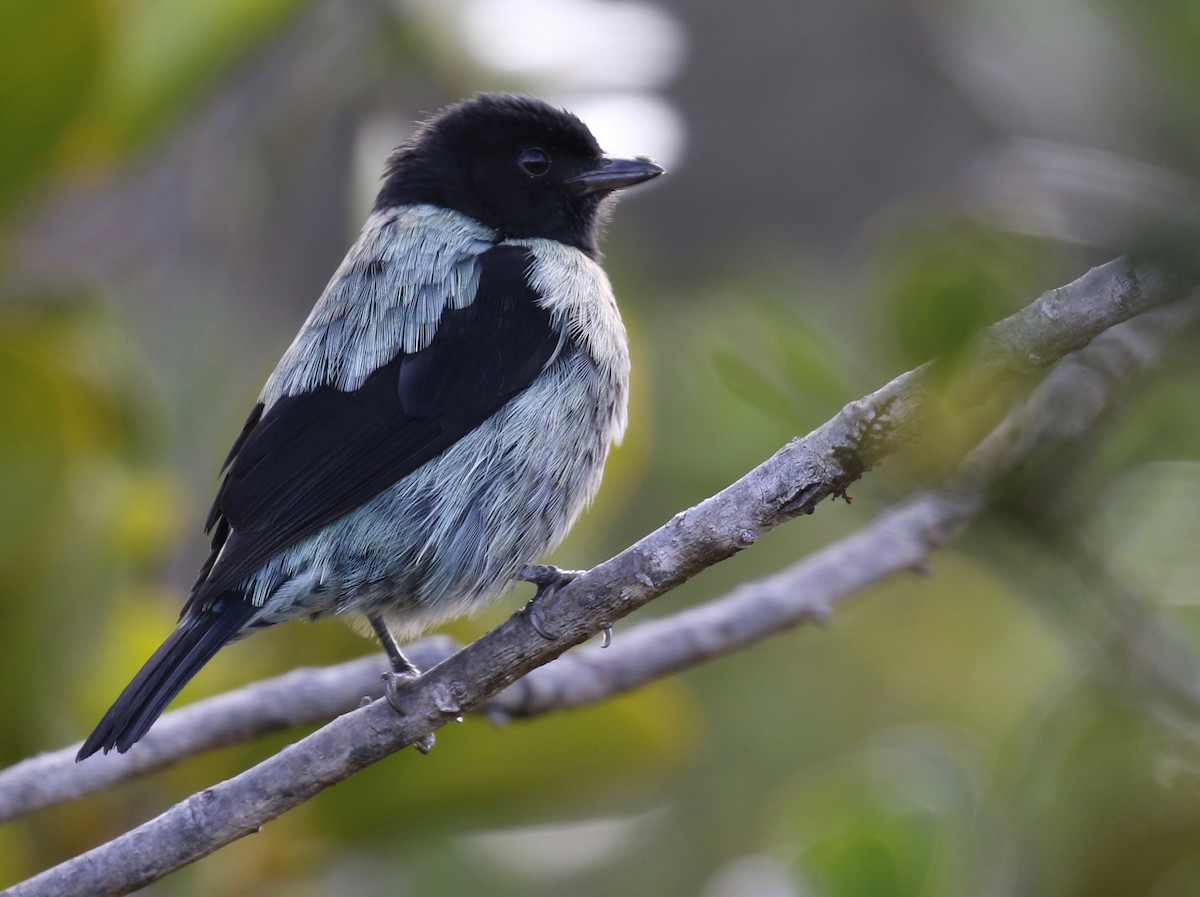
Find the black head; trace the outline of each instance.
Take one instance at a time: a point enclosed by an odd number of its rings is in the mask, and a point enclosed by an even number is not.
[[[662,173],[662,169],[649,161],[614,159],[604,155],[589,129],[575,116],[531,97],[502,94],[483,94],[449,107],[419,126],[413,136],[398,147],[387,163],[385,181],[374,207],[379,210],[407,204],[430,204],[462,212],[509,237],[545,237],[576,246],[595,257],[604,199],[617,189],[635,184]]]

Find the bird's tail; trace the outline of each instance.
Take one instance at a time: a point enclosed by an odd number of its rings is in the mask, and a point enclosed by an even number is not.
[[[123,754],[145,734],[171,701],[208,660],[239,632],[259,608],[236,593],[226,593],[215,601],[210,609],[191,611],[142,668],[120,695],[79,750],[76,758],[77,762],[101,750],[106,753],[114,747]]]

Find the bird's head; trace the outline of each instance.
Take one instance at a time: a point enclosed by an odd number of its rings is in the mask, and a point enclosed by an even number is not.
[[[508,237],[543,237],[566,243],[595,256],[606,198],[614,191],[660,175],[664,170],[649,160],[606,157],[588,128],[575,115],[530,97],[505,94],[483,94],[446,108],[422,124],[390,157],[375,210],[411,204],[429,204],[461,212]]]

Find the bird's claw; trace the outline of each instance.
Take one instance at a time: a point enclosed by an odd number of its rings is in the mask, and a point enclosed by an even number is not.
[[[381,679],[383,683],[385,695],[391,707],[399,713],[403,713],[405,708],[401,705],[400,692],[409,684],[419,678],[419,674],[416,670],[405,671],[389,671],[382,674]]]
[[[420,676],[420,672],[410,665],[409,669],[385,672],[381,676],[387,701],[397,713],[403,713],[404,709],[402,705],[400,693],[404,689]],[[423,754],[428,754],[434,746],[436,740],[432,732],[412,743],[414,747]]]
[[[542,603],[551,596],[546,595],[540,589],[527,607],[528,615],[531,626],[540,636],[548,641],[554,641],[557,637],[545,624]]]
[[[538,587],[535,595],[525,608],[531,625],[538,634],[548,641],[555,641],[558,636],[546,625],[543,608],[559,590],[580,576],[585,571],[565,570],[549,565],[528,565],[518,571],[516,579],[532,583]]]

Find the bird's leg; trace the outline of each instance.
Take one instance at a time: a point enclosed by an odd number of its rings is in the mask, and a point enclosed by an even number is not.
[[[558,637],[546,627],[543,615],[543,607],[559,590],[587,571],[564,570],[551,565],[526,565],[519,570],[516,575],[517,580],[533,583],[538,587],[535,595],[526,607],[530,622],[536,632],[544,638],[551,641]]]
[[[417,678],[420,674],[420,670],[403,655],[395,638],[380,616],[368,613],[367,618],[387,655],[392,669],[392,675],[405,680]]]
[[[421,675],[420,670],[403,655],[395,638],[381,617],[375,614],[368,614],[367,618],[387,654],[392,670],[381,675],[386,698],[394,710],[401,713],[403,709],[399,699],[399,692],[401,688]],[[413,744],[423,754],[429,753],[434,744],[434,735],[430,733]]]

